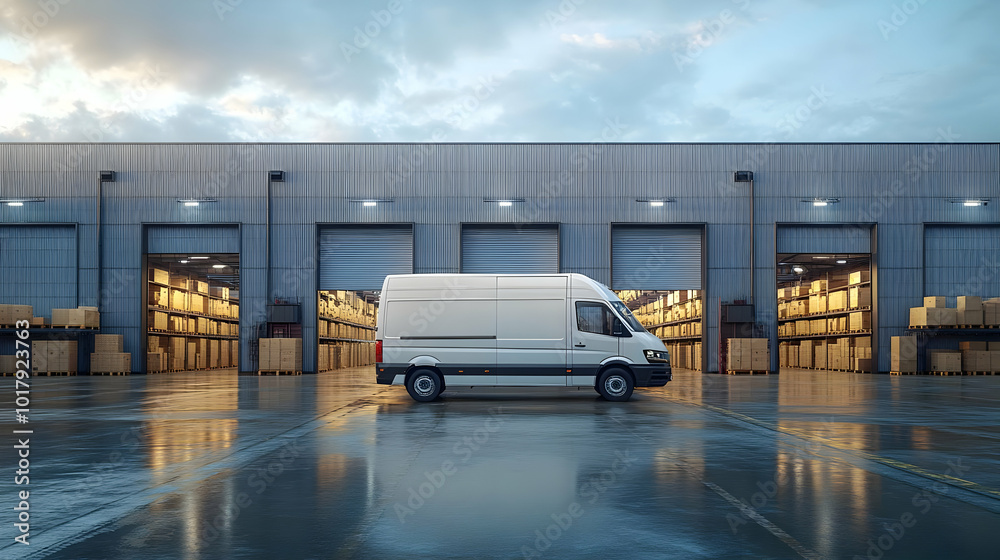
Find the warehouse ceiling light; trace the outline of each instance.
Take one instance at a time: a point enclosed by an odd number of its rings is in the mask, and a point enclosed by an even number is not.
[[[178,199],[177,202],[182,204],[188,207],[196,207],[203,203],[213,203],[218,201],[212,198],[203,198],[201,199]]]
[[[819,207],[827,206],[831,204],[835,204],[841,201],[837,198],[814,198],[810,199],[802,199],[802,202],[806,203],[810,203],[814,206]]]
[[[182,264],[187,264],[190,262],[187,260],[180,260],[179,262]]]
[[[216,264],[211,266],[214,267],[212,268],[219,269],[226,268],[226,265],[222,264]]]
[[[955,204],[961,204],[966,207],[974,207],[985,206],[989,203],[989,199],[983,198],[978,198],[976,199],[949,199],[949,202]]]
[[[391,203],[394,201],[391,199],[354,199],[349,201],[352,203],[359,203],[366,207],[374,207],[381,203]]]
[[[511,207],[515,203],[522,203],[526,200],[522,198],[510,198],[500,199],[488,198],[484,198],[484,203],[495,203],[502,207]]]
[[[211,257],[205,256],[190,256],[189,259],[192,260],[206,260],[210,258]]]
[[[7,206],[18,207],[24,206],[25,203],[40,202],[44,202],[45,198],[39,198],[8,198],[0,199],[0,204],[6,204]]]
[[[797,265],[792,267],[793,272],[797,274],[804,274],[807,270],[803,267]]]
[[[844,259],[840,259],[836,261],[838,265],[839,264],[847,264],[848,261]]]
[[[647,198],[643,198],[641,199],[636,199],[636,202],[641,203],[646,203],[653,207],[663,207],[667,203],[672,203],[677,201],[673,198],[655,198],[651,199]]]

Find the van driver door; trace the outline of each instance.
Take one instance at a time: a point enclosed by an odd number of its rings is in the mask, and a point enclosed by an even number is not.
[[[624,326],[606,303],[599,301],[575,301],[573,309],[571,347],[571,372],[568,379],[570,385],[581,386],[593,385],[596,381],[595,377],[601,362],[608,357],[619,355],[619,337],[615,333],[623,332]]]

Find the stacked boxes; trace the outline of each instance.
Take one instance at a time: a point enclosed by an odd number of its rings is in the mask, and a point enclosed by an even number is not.
[[[854,272],[849,275],[849,284],[854,285],[864,283],[870,281],[870,272],[866,270]]]
[[[928,350],[928,360],[930,372],[945,372],[958,373],[962,372],[962,353],[957,351],[945,350]]]
[[[38,373],[77,373],[78,342],[72,341],[33,340],[32,345],[32,371]]]
[[[123,352],[123,335],[97,334],[95,338],[95,352],[91,354],[91,373],[131,373],[131,354]]]
[[[166,271],[161,269],[151,268],[150,271],[150,280],[160,284],[169,285],[170,283],[169,273]]]
[[[959,296],[957,299],[956,321],[958,325],[975,326],[980,326],[984,325],[984,315],[982,298],[975,296]],[[974,370],[978,372],[984,370]]]
[[[99,328],[100,324],[100,315],[96,307],[88,307],[82,306],[75,309],[53,309],[51,322],[52,326],[57,327]]]
[[[302,372],[302,339],[296,338],[260,338],[259,343],[259,371],[277,371]]]
[[[727,340],[727,369],[731,371],[766,371],[770,370],[769,340],[765,338],[732,338]]]
[[[994,298],[983,302],[984,316],[984,325],[996,328],[1000,325],[1000,298]]]
[[[914,336],[897,336],[891,338],[891,372],[912,373],[917,372],[917,338]]]
[[[987,342],[977,341],[973,342],[960,342],[960,348],[962,356],[962,372],[992,372],[993,368],[991,361],[991,353]]]
[[[0,304],[0,325],[15,325],[17,321],[30,321],[33,317],[33,307],[29,305]]]
[[[185,363],[185,367],[182,369],[195,370],[198,366],[197,356],[198,350],[198,346],[197,342],[186,342]]]
[[[146,366],[147,372],[152,373],[162,372],[165,371],[167,358],[165,353],[162,351],[151,352],[147,352],[146,359]]]
[[[923,326],[955,326],[957,323],[957,310],[940,307],[925,307],[911,308],[909,319],[910,326],[918,327]]]

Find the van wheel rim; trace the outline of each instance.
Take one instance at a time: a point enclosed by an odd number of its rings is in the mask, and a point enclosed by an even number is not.
[[[619,376],[611,376],[605,382],[605,388],[608,393],[615,396],[623,395],[626,391],[626,384],[624,379]]]
[[[413,385],[415,390],[419,395],[424,396],[432,394],[435,385],[432,379],[428,376],[420,376],[415,381]]]

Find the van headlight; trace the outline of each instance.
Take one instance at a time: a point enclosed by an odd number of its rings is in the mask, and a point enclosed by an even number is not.
[[[659,350],[647,350],[644,350],[644,352],[647,362],[652,363],[669,363],[669,354],[667,351]]]

